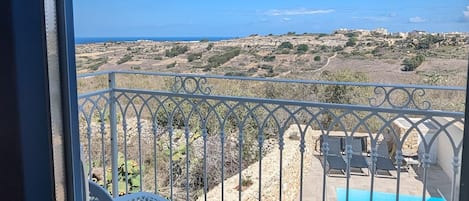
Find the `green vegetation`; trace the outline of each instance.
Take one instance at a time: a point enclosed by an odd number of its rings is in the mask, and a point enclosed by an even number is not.
[[[209,42],[209,40],[205,38],[203,39],[202,39],[198,42]]]
[[[422,64],[425,59],[425,57],[424,56],[419,54],[411,58],[408,58],[404,59],[402,63],[403,67],[400,69],[403,71],[413,71]]]
[[[260,65],[259,68],[266,70],[272,70],[273,68],[273,66],[271,65],[262,64],[264,65]]]
[[[304,44],[301,44],[297,46],[297,54],[302,54],[306,53],[309,49],[308,45]]]
[[[289,42],[282,42],[279,46],[278,48],[281,49],[293,49],[293,44]]]
[[[245,72],[228,72],[223,75],[225,76],[240,76],[245,77],[249,75]]]
[[[356,37],[353,37],[349,38],[345,45],[347,47],[352,47],[356,45],[357,38]]]
[[[169,68],[167,69],[175,67],[177,63],[176,61],[172,63],[167,65],[166,68]]]
[[[188,47],[186,46],[175,46],[170,49],[171,50],[166,50],[165,52],[165,56],[168,57],[174,57],[179,55],[182,54],[186,53],[188,51]]]
[[[210,43],[208,44],[206,49],[209,51],[214,47],[214,43]]]
[[[271,62],[275,60],[276,56],[272,55],[266,55],[268,56],[265,56],[261,59],[266,62]]]
[[[189,54],[187,58],[188,62],[191,62],[195,60],[198,60],[202,58],[202,53],[192,53],[194,54]]]
[[[118,155],[118,191],[120,196],[126,194],[126,186],[129,193],[139,192],[141,184],[140,181],[141,177],[140,172],[140,168],[138,164],[135,160],[129,160],[125,161],[124,155],[119,152]],[[106,183],[108,184],[107,189],[111,195],[112,193],[112,173],[110,167],[106,172]],[[94,181],[103,186],[104,186],[104,181],[102,180],[100,181]],[[127,181],[125,180],[127,176]],[[140,167],[143,169],[143,166]]]
[[[123,57],[117,61],[117,64],[122,64],[131,60],[132,58],[132,56],[130,55],[124,55],[124,57]]]
[[[100,58],[90,61],[94,63],[93,64],[87,67],[89,69],[95,71],[99,69],[99,67],[107,63],[108,58],[106,58],[108,57]]]
[[[314,61],[320,61],[321,60],[321,56],[318,55],[314,57]]]
[[[351,32],[344,34],[345,36],[350,38],[354,38],[358,37],[358,33],[354,32]]]
[[[132,66],[131,69],[134,70],[139,70],[142,68],[139,66]]]
[[[163,57],[159,56],[156,56],[152,59],[157,60],[163,60]]]
[[[227,62],[233,58],[239,55],[241,51],[240,50],[239,48],[233,48],[225,53],[218,55],[211,56],[208,60],[209,64],[208,65],[209,68],[215,68]]]

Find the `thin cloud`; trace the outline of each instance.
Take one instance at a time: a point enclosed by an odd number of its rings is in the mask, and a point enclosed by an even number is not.
[[[330,9],[309,9],[301,8],[299,9],[288,9],[282,10],[274,9],[270,10],[265,13],[266,15],[275,16],[288,16],[303,15],[307,15],[326,14],[331,13],[335,11],[336,10]]]
[[[427,20],[421,17],[417,16],[415,17],[413,17],[409,18],[409,22],[412,23],[421,23],[426,21]]]
[[[361,17],[353,17],[351,18],[361,20],[376,21],[381,22],[388,21],[392,18],[391,17],[381,16],[365,16]]]
[[[463,12],[463,15],[464,21],[469,21],[469,6],[466,6],[466,8]]]

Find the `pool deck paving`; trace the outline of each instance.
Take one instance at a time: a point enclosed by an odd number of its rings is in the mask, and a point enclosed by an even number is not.
[[[305,168],[309,168],[308,174],[304,176],[303,187],[303,193],[302,200],[307,201],[322,201],[323,193],[323,170],[322,162],[323,156],[319,156],[319,153],[316,152],[316,157],[310,164],[305,166]],[[448,201],[451,194],[451,184],[450,180],[440,167],[433,165],[428,169],[427,186],[425,193],[427,197],[440,197],[441,193]],[[423,181],[422,183],[423,168],[414,165],[408,170],[400,172],[399,194],[405,195],[422,196],[423,194]],[[346,178],[344,175],[331,173],[331,176],[326,176],[326,201],[337,201],[336,189],[340,188],[346,188]],[[392,178],[374,177],[374,183],[373,188],[375,192],[396,193],[398,179]],[[353,172],[349,180],[349,189],[366,190],[370,191],[372,180],[371,174],[366,176],[355,174]],[[395,177],[397,177],[397,171],[391,171],[391,174]]]

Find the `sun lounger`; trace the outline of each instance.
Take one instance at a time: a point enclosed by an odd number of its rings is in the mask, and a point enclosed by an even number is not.
[[[383,171],[387,173],[387,176],[391,176],[392,178],[391,170],[396,170],[396,168],[392,160],[390,159],[388,147],[386,142],[381,142],[381,143],[377,145],[377,151],[378,155],[377,160],[375,166],[375,175],[380,176],[378,173],[381,171]]]
[[[330,177],[330,171],[333,170],[339,170],[342,174],[346,174],[345,173],[347,166],[343,158],[342,159],[341,148],[341,139],[336,137],[329,137],[327,139],[329,150],[324,156],[326,158],[327,166],[327,173]],[[323,136],[321,136],[321,142],[324,143]]]
[[[358,168],[363,174],[367,175],[369,174],[369,170],[365,171],[363,171],[364,168],[368,169],[369,165],[364,155],[363,157],[363,147],[362,139],[358,138],[353,138],[351,139],[352,151],[352,156],[350,160],[350,167],[353,168]]]

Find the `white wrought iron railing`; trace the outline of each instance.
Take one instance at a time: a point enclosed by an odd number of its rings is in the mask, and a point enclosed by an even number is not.
[[[330,189],[345,188],[345,200],[353,200],[354,189],[368,190],[369,200],[376,199],[385,182],[387,191],[392,190],[396,200],[402,199],[404,182],[417,190],[406,190],[423,201],[432,196],[448,200],[457,200],[461,159],[463,112],[465,88],[459,87],[378,84],[277,79],[124,71],[106,71],[89,74],[78,75],[80,128],[80,138],[85,150],[86,165],[91,177],[115,195],[140,191],[150,191],[174,200],[341,200],[340,196]],[[331,146],[329,139],[335,137],[341,138],[339,157],[345,161],[346,169],[337,171],[333,170]],[[376,170],[383,157],[392,160],[391,178],[381,178],[383,172]],[[357,175],[352,161],[361,156],[365,159],[369,174]],[[307,174],[320,174],[321,181],[310,182]],[[383,156],[379,148],[385,142],[388,156]],[[356,149],[354,143],[355,138],[361,138],[362,147]],[[321,189],[312,197],[305,194],[313,189]],[[294,149],[286,149],[291,143],[295,144]],[[271,155],[275,159],[263,164]],[[286,157],[294,152],[298,157]],[[405,176],[412,171],[417,173],[411,176]],[[436,176],[439,183],[432,183]],[[235,181],[235,186],[226,184]]]

